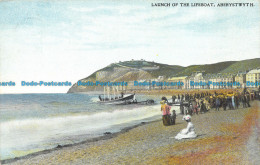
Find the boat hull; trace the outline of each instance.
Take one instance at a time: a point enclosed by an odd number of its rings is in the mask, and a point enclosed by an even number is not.
[[[100,101],[98,102],[105,104],[120,104],[118,105],[123,104],[128,104],[132,102],[134,98],[135,94],[130,94],[126,95],[121,98],[116,99],[112,100],[108,100]]]

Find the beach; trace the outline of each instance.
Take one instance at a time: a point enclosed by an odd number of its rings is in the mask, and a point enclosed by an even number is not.
[[[78,144],[63,147],[61,146],[55,149],[28,156],[17,160],[13,159],[2,163],[13,164],[260,164],[259,151],[259,146],[260,142],[259,138],[259,101],[254,101],[251,108],[242,108],[234,110],[218,111],[214,109],[207,113],[192,116],[192,122],[195,126],[195,130],[198,136],[196,139],[177,140],[173,138],[175,137],[181,129],[186,128],[187,123],[181,119],[182,115],[177,116],[176,125],[168,126],[164,126],[161,120],[146,123],[142,123],[137,126],[123,130],[119,133],[111,134],[92,140]]]

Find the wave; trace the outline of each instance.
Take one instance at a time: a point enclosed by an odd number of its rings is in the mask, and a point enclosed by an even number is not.
[[[91,102],[98,102],[100,100],[96,97],[92,97],[91,100]]]
[[[58,144],[64,144],[73,143],[74,138],[66,138],[69,137],[74,137],[78,135],[87,135],[91,136],[101,134],[107,131],[115,132],[120,131],[118,125],[125,125],[128,123],[136,123],[141,120],[161,115],[160,109],[160,105],[155,105],[153,106],[148,106],[138,107],[131,110],[127,109],[116,110],[109,112],[104,112],[104,111],[93,114],[83,114],[79,116],[50,117],[48,118],[35,118],[7,121],[1,123],[1,153],[2,157],[15,157],[13,151],[24,151],[39,148],[43,149],[47,149],[51,147],[54,147]]]

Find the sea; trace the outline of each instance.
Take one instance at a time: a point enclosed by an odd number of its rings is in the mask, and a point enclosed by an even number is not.
[[[0,153],[1,160],[24,156],[33,153],[54,148],[60,145],[73,144],[82,142],[92,138],[103,136],[107,132],[113,133],[120,132],[122,129],[136,125],[142,122],[147,122],[161,119],[161,114],[159,101],[161,97],[155,96],[136,95],[136,99],[139,101],[144,101],[148,99],[155,99],[155,105],[138,105],[134,104],[128,105],[107,105],[98,102],[98,95],[78,94],[0,94],[0,126],[1,130],[0,135]]]

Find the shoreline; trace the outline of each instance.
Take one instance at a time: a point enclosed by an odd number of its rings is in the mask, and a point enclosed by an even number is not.
[[[145,89],[139,90],[140,89],[132,90],[127,90],[126,94],[127,93],[132,93],[144,95],[167,95],[171,96],[174,94],[180,94],[189,93],[194,94],[192,93],[207,92],[212,94],[215,92],[221,93],[222,92],[229,92],[240,91],[240,92],[244,89],[242,88],[229,88],[227,89],[159,89],[143,90]],[[78,94],[101,95],[103,94],[103,91],[83,91],[81,92],[67,92],[67,94]],[[256,88],[252,88],[251,90],[254,89]]]
[[[184,163],[189,164],[188,162],[192,161],[196,164],[200,164],[203,162],[210,164],[219,164],[221,161],[224,164],[240,163],[247,164],[260,161],[256,156],[252,161],[245,155],[258,155],[251,146],[260,142],[255,138],[255,134],[260,130],[258,126],[260,101],[254,101],[251,108],[240,108],[235,110],[219,111],[212,110],[207,113],[192,116],[192,121],[195,126],[195,131],[199,137],[193,139],[177,140],[173,138],[179,131],[186,127],[187,123],[181,120],[182,115],[177,116],[176,125],[168,126],[163,126],[161,119],[138,124],[134,126],[125,128],[119,132],[96,138],[72,145],[68,145],[43,152],[39,152],[15,160],[4,161],[4,163],[11,164],[98,164],[180,164]],[[250,138],[252,139],[247,151],[246,145]]]
[[[12,158],[1,160],[0,163],[5,164],[11,163],[15,162],[19,160],[23,160],[35,157],[39,155],[50,153],[54,151],[61,150],[61,149],[71,147],[80,145],[84,144],[88,144],[104,140],[107,140],[115,137],[119,135],[127,132],[132,129],[136,128],[143,125],[148,124],[159,121],[159,119],[157,120],[146,122],[142,122],[133,126],[126,127],[121,130],[118,132],[113,133],[107,132],[103,133],[103,135],[101,136],[96,137],[81,141],[81,142],[71,144],[61,145],[57,145],[57,146],[53,148],[40,151],[32,153],[19,157]]]

